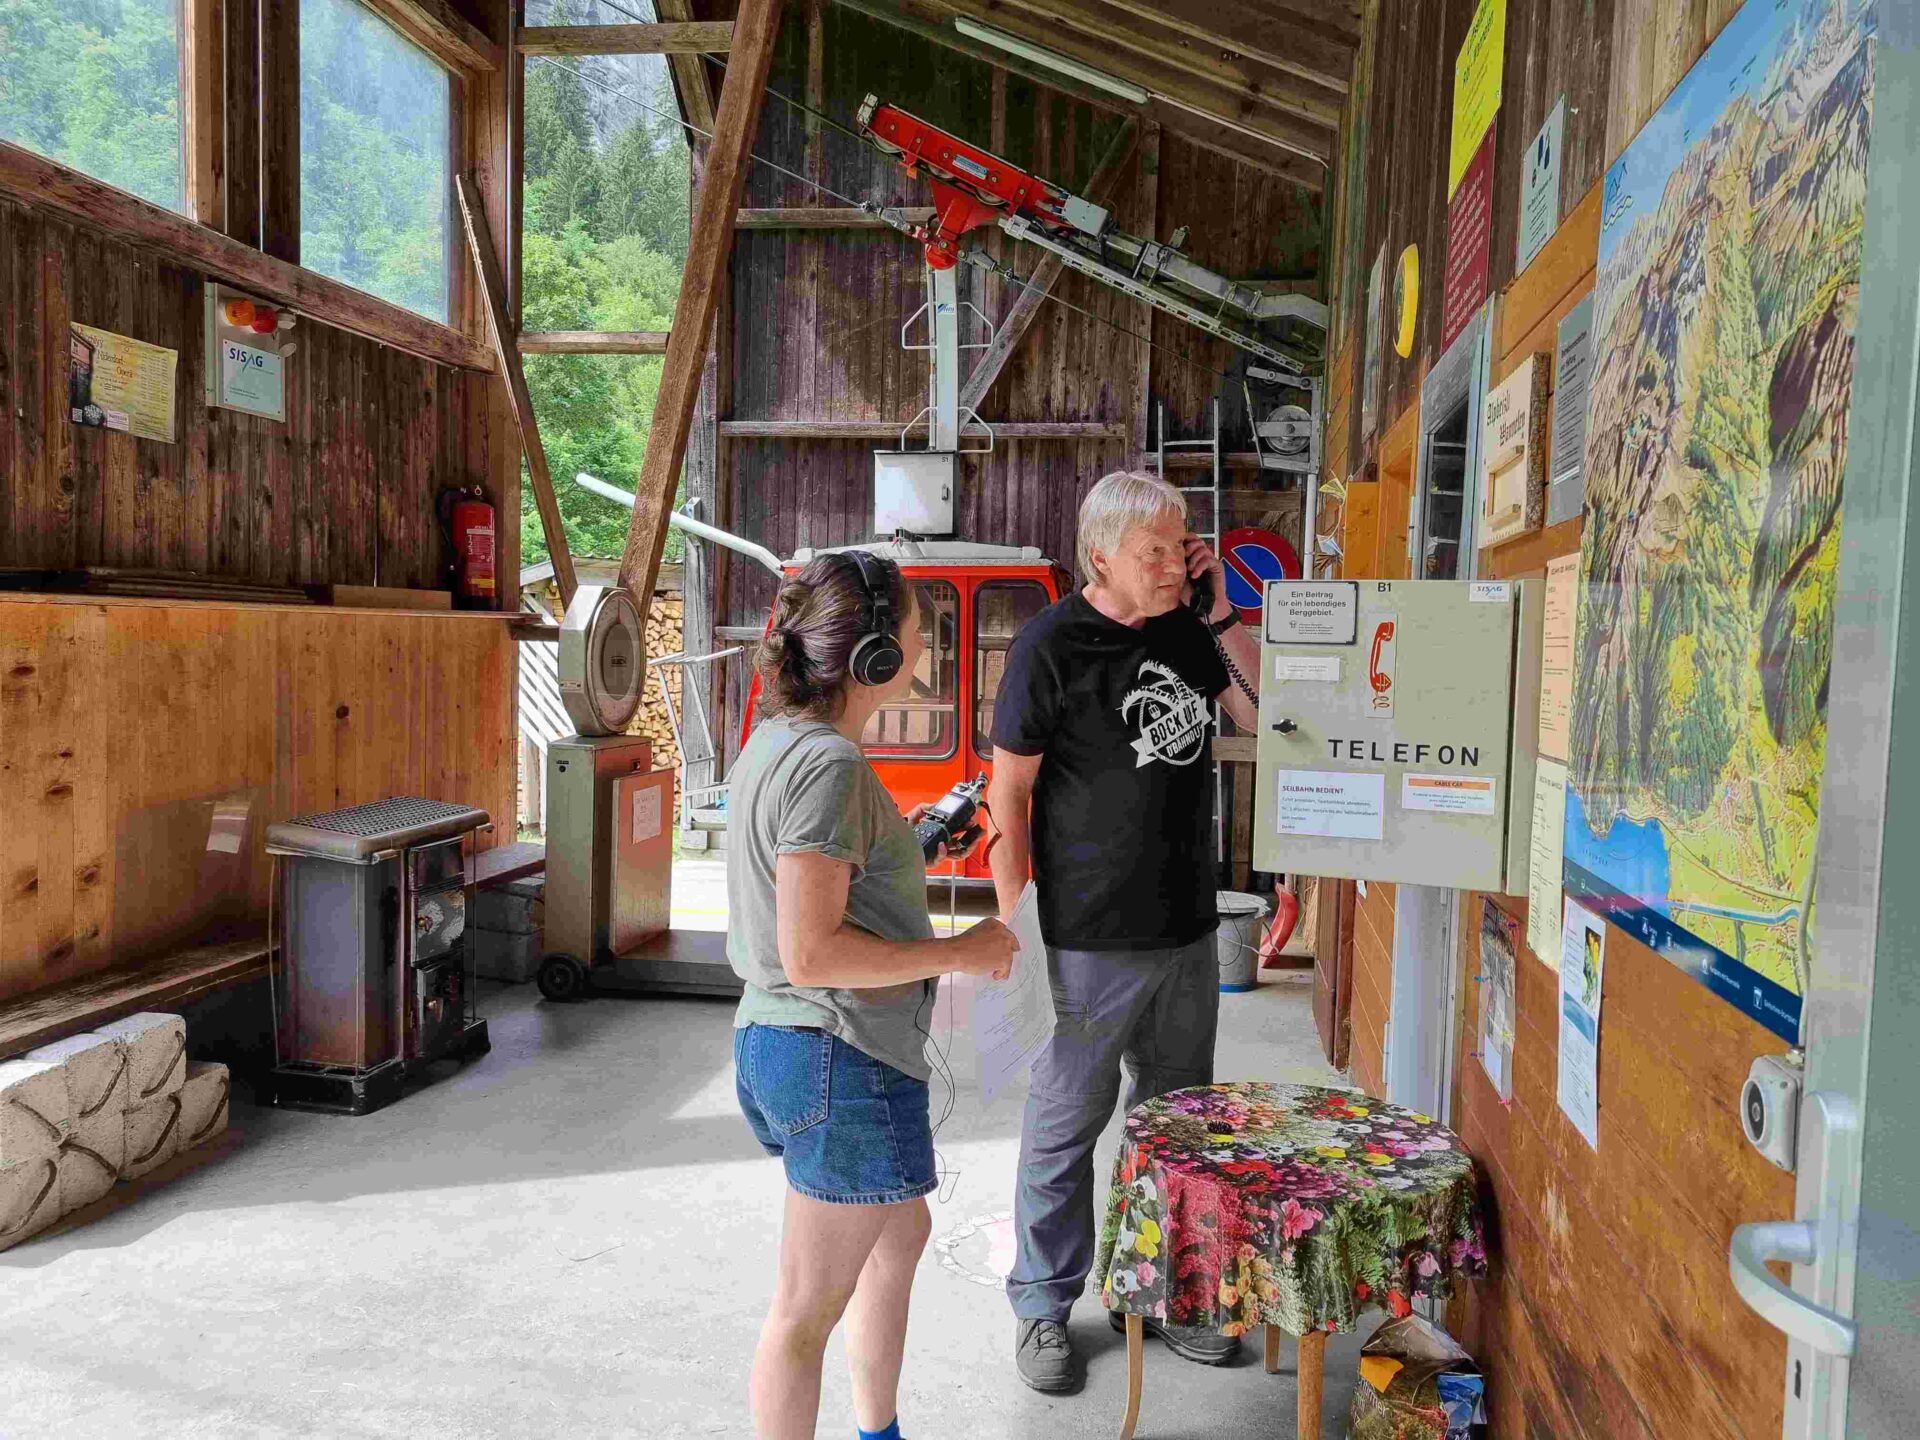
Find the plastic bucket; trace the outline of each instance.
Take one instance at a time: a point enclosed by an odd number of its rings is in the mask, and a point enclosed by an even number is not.
[[[1246,992],[1256,988],[1258,955],[1269,905],[1262,897],[1244,892],[1221,891],[1216,894],[1220,920],[1216,938],[1220,991],[1228,993]]]

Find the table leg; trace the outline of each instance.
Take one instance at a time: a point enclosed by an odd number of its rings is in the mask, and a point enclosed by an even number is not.
[[[1264,1329],[1264,1367],[1267,1374],[1279,1373],[1279,1359],[1281,1336],[1281,1329],[1273,1324],[1265,1324]]]
[[[1127,1351],[1127,1405],[1119,1440],[1133,1440],[1139,1414],[1143,1375],[1144,1329],[1142,1316],[1130,1313],[1125,1316]]]
[[[1297,1358],[1297,1440],[1320,1440],[1324,1354],[1327,1335],[1325,1330],[1316,1330],[1299,1338]]]

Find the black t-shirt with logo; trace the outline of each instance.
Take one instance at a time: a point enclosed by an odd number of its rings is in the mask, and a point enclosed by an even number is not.
[[[1033,860],[1043,937],[1059,948],[1133,950],[1185,945],[1215,930],[1218,922],[1212,840],[1211,702],[1230,679],[1203,622],[1185,606],[1131,628],[1106,617],[1077,591],[1036,616],[1020,630],[1010,648],[995,702],[993,744],[1016,755],[1041,755],[1032,810]]]

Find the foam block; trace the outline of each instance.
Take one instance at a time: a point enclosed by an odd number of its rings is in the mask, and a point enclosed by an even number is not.
[[[185,1074],[185,1028],[181,1016],[149,1012],[129,1017],[101,1027],[96,1033],[116,1039],[126,1047],[129,1091],[127,1101],[129,1109],[177,1093]]]
[[[74,1124],[105,1114],[123,1112],[128,1102],[127,1048],[112,1036],[89,1033],[67,1038],[27,1052],[25,1060],[65,1066]]]
[[[179,1098],[181,1109],[179,1150],[184,1151],[218,1138],[227,1129],[230,1091],[230,1078],[227,1066],[218,1064],[189,1063]]]
[[[62,1212],[69,1213],[101,1198],[110,1191],[124,1166],[126,1137],[125,1112],[103,1111],[86,1120],[77,1122],[58,1155]]]
[[[123,1179],[139,1178],[162,1166],[179,1153],[181,1137],[181,1102],[177,1092],[145,1105],[131,1107],[125,1113],[125,1152],[121,1173]]]
[[[23,1060],[0,1063],[0,1168],[53,1157],[71,1127],[71,1108],[66,1071],[62,1065]]]
[[[58,1161],[54,1155],[0,1169],[0,1251],[4,1251],[48,1228],[63,1214],[58,1181]]]

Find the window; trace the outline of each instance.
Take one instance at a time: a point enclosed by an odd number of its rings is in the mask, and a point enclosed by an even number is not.
[[[974,598],[976,659],[975,676],[974,752],[983,760],[992,757],[991,735],[994,703],[1010,646],[1020,628],[1050,603],[1044,586],[1035,581],[988,581],[977,588]]]
[[[450,159],[451,77],[434,60],[354,0],[300,0],[301,262],[304,266],[444,323],[449,317],[449,252],[452,230]]]
[[[186,209],[180,73],[181,15],[178,0],[6,0],[0,7],[0,137],[177,212]]]
[[[921,633],[926,645],[907,697],[876,712],[861,735],[863,748],[872,754],[931,759],[951,757],[957,749],[958,592],[951,583],[940,581],[913,582]]]

